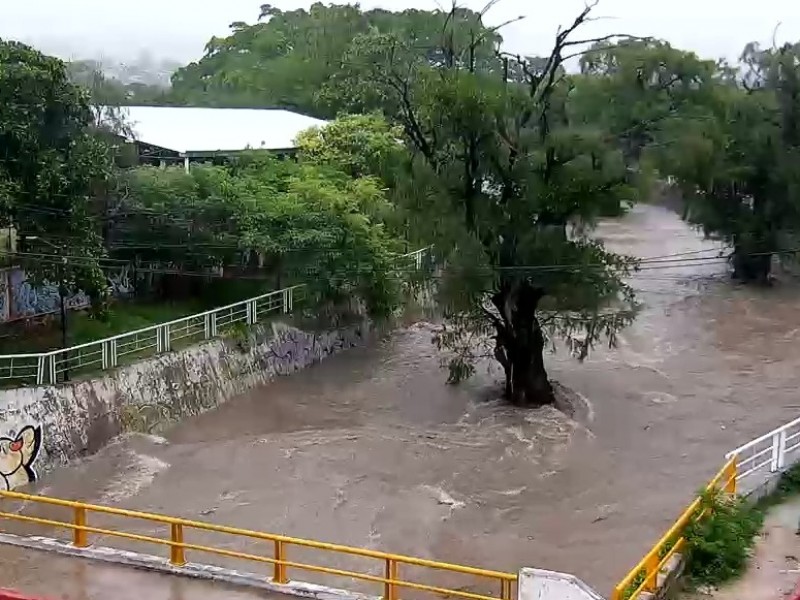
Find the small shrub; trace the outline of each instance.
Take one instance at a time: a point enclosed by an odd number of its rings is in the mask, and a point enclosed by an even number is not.
[[[688,552],[688,574],[693,584],[716,586],[742,574],[746,568],[748,559],[756,537],[763,524],[764,512],[762,508],[747,502],[741,498],[730,498],[718,493],[706,492],[702,497],[702,505],[704,509],[710,509],[710,513],[690,526],[685,534]]]
[[[246,353],[252,349],[252,342],[250,329],[245,323],[238,322],[231,325],[224,331],[224,335],[231,340],[234,344],[241,352]]]

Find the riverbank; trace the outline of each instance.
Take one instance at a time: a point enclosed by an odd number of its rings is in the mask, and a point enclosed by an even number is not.
[[[800,497],[795,497],[770,509],[766,517],[761,533],[758,537],[746,571],[742,577],[715,590],[707,589],[683,595],[683,600],[783,600],[789,598],[797,588],[800,580],[800,537],[797,532],[800,527]]]

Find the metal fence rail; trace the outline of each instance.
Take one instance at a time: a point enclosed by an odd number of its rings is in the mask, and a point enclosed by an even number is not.
[[[707,489],[717,489],[732,496],[739,492],[747,494],[785,470],[800,461],[800,418],[798,418],[725,454],[726,464],[717,476],[712,480]],[[680,552],[685,544],[683,532],[694,519],[700,518],[705,514],[698,512],[703,503],[698,497],[684,512],[667,533],[640,562],[614,589],[610,600],[621,600],[636,599],[641,592],[655,592],[658,574],[673,554]]]
[[[739,470],[736,480],[741,482],[741,487],[748,491],[757,487],[776,473],[780,472],[800,460],[800,417],[760,437],[755,439],[728,453],[725,458],[736,458]]]
[[[178,345],[183,346],[217,337],[221,331],[239,324],[249,326],[261,321],[271,314],[291,313],[296,304],[305,300],[306,285],[302,284],[275,291],[200,313],[103,339],[45,353],[0,355],[0,383],[38,384],[55,384],[62,379],[65,373],[76,373],[110,369],[119,366],[122,361],[128,362],[170,351]],[[422,269],[425,256],[429,253],[430,247],[396,257],[400,269]]]
[[[186,563],[187,552],[212,554],[247,561],[272,565],[272,582],[282,584],[290,582],[289,569],[331,575],[382,584],[384,600],[397,600],[399,588],[412,589],[440,595],[478,600],[514,600],[517,574],[457,565],[371,550],[278,535],[147,513],[14,492],[0,491],[0,499],[5,499],[70,509],[71,519],[64,520],[26,515],[17,512],[0,512],[0,518],[21,522],[48,526],[72,531],[72,545],[82,549],[90,545],[90,534],[104,535],[145,543],[170,547],[170,563],[181,566]],[[402,579],[400,571],[402,565],[473,576],[496,583],[497,595],[487,595],[464,591],[462,585],[458,588],[448,588]],[[330,554],[357,556],[378,560],[383,566],[383,576],[294,561],[289,558],[291,547],[312,548]],[[217,547],[187,542],[186,537],[192,530],[221,533],[227,536],[272,542],[271,556],[253,554]],[[170,534],[168,539],[89,525],[92,513],[118,516],[131,520],[135,519],[168,526]]]
[[[690,524],[705,516],[702,497],[697,497],[684,511],[671,527],[635,567],[615,586],[610,600],[636,600],[643,592],[656,593],[659,573],[664,569],[673,555],[680,553],[686,543],[684,533]],[[732,496],[736,494],[737,468],[736,458],[732,456],[708,484],[705,490],[722,492]]]

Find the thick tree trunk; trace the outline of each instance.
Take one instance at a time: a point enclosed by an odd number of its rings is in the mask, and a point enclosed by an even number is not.
[[[544,363],[545,337],[535,313],[542,295],[541,291],[527,284],[523,284],[512,294],[499,293],[493,300],[503,316],[502,322],[496,324],[497,330],[495,356],[505,370],[505,396],[512,404],[520,406],[540,406],[555,403],[554,393]]]
[[[735,246],[732,263],[734,268],[733,277],[736,279],[746,283],[752,283],[769,284],[769,279],[771,271],[772,255],[766,252],[753,254],[749,252],[741,246]]]

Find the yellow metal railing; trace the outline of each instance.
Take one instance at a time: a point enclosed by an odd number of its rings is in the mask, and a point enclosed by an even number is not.
[[[0,498],[67,508],[72,510],[72,521],[62,521],[8,512],[0,512],[0,518],[72,530],[72,542],[75,547],[84,548],[89,546],[89,534],[106,535],[141,542],[170,547],[170,562],[175,565],[185,565],[187,550],[273,565],[272,581],[281,584],[289,583],[288,568],[356,579],[383,585],[383,600],[398,600],[398,587],[475,600],[514,600],[517,574],[457,565],[371,550],[217,525],[148,513],[0,490]],[[498,596],[490,596],[404,580],[400,578],[400,565],[413,566],[493,580],[498,587]],[[340,554],[370,558],[383,561],[384,577],[374,575],[287,560],[287,548],[292,546],[310,548]],[[197,530],[272,542],[274,551],[270,557],[186,542],[184,536],[187,530]],[[170,526],[170,535],[168,539],[90,526],[88,517],[93,513],[121,516]]]
[[[640,562],[616,585],[612,593],[611,600],[636,600],[642,592],[656,592],[658,575],[664,568],[672,556],[682,551],[686,543],[684,532],[692,522],[705,516],[706,511],[702,511],[702,497],[698,496],[686,509],[677,520]],[[732,457],[708,484],[705,490],[722,492],[732,495],[736,494],[736,481],[737,469],[736,458]]]

